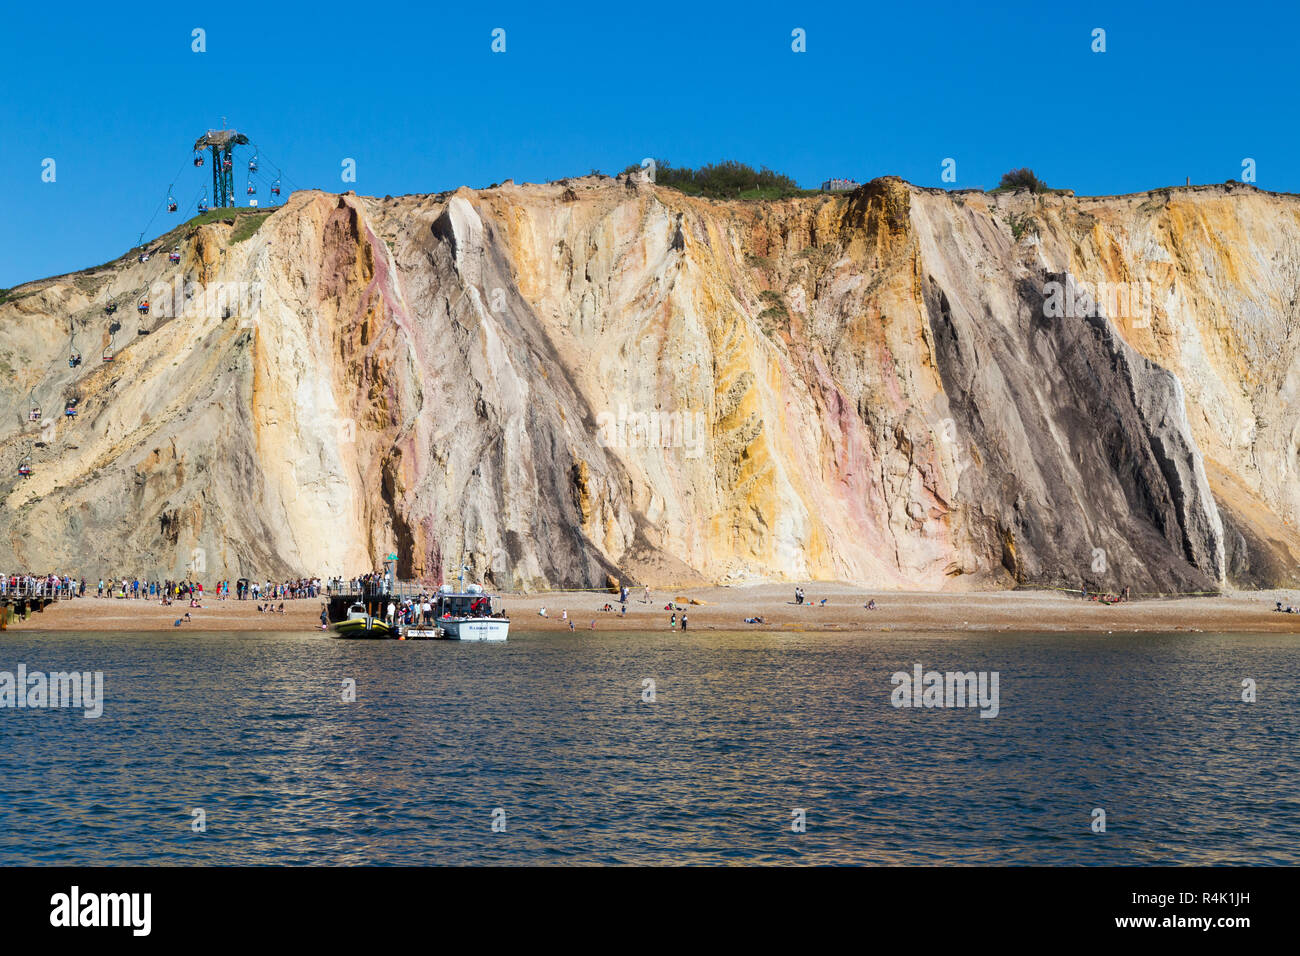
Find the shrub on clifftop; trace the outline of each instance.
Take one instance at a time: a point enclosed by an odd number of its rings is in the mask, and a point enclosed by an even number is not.
[[[665,160],[655,160],[655,182],[660,185],[669,186],[687,194],[716,199],[758,198],[769,199],[803,194],[811,191],[801,189],[793,178],[764,167],[757,169],[737,161],[724,161],[714,164],[707,164],[697,169],[673,166]],[[624,172],[629,172],[642,168],[638,165],[632,165]]]
[[[1030,168],[1018,168],[1003,174],[996,190],[1008,190],[1013,191],[1021,189],[1027,189],[1031,192],[1036,193],[1049,191],[1048,185],[1039,179]]]

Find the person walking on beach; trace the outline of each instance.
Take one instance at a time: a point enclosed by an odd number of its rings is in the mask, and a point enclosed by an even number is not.
[[[646,585],[644,591],[644,601],[647,605],[651,603],[651,594],[650,589],[648,585]]]

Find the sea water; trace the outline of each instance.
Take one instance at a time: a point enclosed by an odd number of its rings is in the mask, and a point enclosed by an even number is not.
[[[339,640],[317,633],[0,633],[0,672],[102,674],[100,715],[72,707],[0,707],[0,864],[593,864],[1259,864],[1300,862],[1300,671],[1294,635],[1147,635],[639,632],[530,633],[520,629],[503,645]],[[983,674],[998,694],[996,713],[936,695],[930,705],[900,706],[898,675]]]

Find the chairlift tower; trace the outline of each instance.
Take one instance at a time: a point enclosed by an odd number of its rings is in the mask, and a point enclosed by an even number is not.
[[[197,154],[206,148],[211,152],[213,195],[212,208],[235,206],[233,183],[233,148],[238,145],[244,145],[250,142],[247,137],[232,128],[221,130],[210,130],[196,141],[194,148]]]

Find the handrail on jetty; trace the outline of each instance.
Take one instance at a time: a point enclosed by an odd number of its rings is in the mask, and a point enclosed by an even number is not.
[[[381,581],[361,582],[335,579],[326,582],[326,591],[331,598],[352,599],[363,602],[368,600],[389,599],[406,599],[437,595],[439,585],[433,584],[425,585],[409,582],[397,582],[387,586]]]
[[[12,600],[43,599],[49,601],[58,601],[62,599],[72,599],[77,586],[73,584],[50,585],[44,579],[33,582],[21,581],[16,585],[10,585],[6,579],[0,586],[0,600]]]

